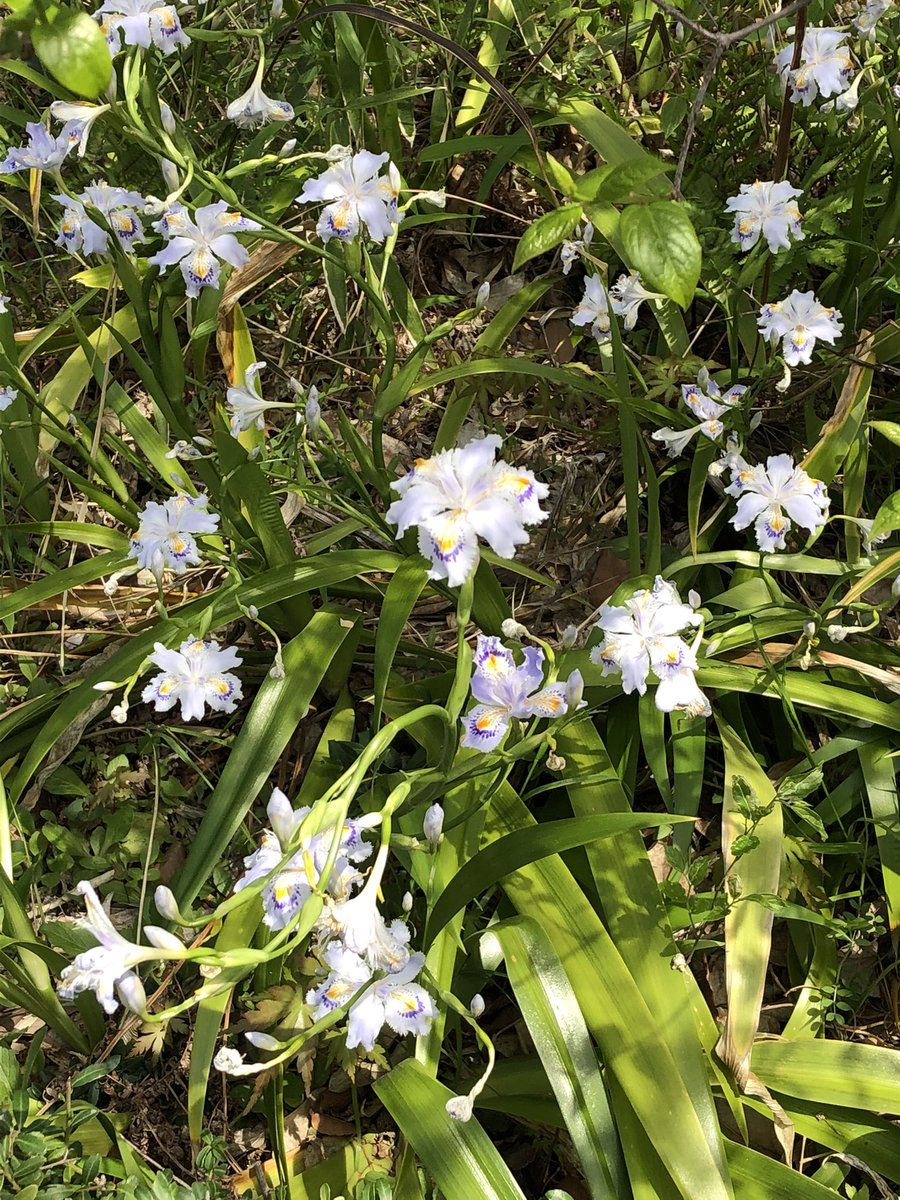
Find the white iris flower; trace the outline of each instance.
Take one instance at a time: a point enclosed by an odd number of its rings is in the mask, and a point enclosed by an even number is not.
[[[568,275],[574,262],[581,253],[588,249],[593,238],[594,226],[588,221],[582,230],[578,231],[575,240],[565,240],[562,244],[560,252],[563,274]]]
[[[150,501],[139,514],[139,525],[130,542],[130,554],[137,559],[138,569],[148,569],[161,581],[164,570],[169,569],[177,575],[183,574],[189,565],[196,565],[202,561],[194,535],[212,534],[217,531],[220,516],[208,511],[208,497],[204,494],[194,497],[179,493],[160,504]]]
[[[272,99],[263,92],[261,83],[264,67],[264,59],[260,58],[253,80],[248,90],[229,104],[226,110],[226,117],[242,129],[251,129],[259,127],[269,122],[284,122],[292,120],[294,116],[293,107],[285,101]]]
[[[465,446],[441,452],[431,458],[419,461],[404,477],[390,486],[401,495],[387,510],[386,521],[397,526],[398,538],[413,526],[418,526],[420,553],[432,562],[429,579],[446,579],[451,587],[461,586],[474,568],[478,557],[479,536],[501,557],[514,558],[516,547],[529,541],[525,527],[544,521],[548,515],[539,505],[549,492],[548,486],[537,481],[531,471],[514,468],[502,460],[493,461],[502,441],[496,434],[474,439]]]
[[[802,241],[805,236],[801,228],[802,215],[795,201],[803,192],[786,182],[756,181],[754,183],[740,185],[740,195],[726,199],[726,209],[736,214],[731,240],[744,251],[750,251],[763,235],[772,254],[791,247],[791,238]]]
[[[142,691],[142,700],[146,703],[153,703],[157,712],[168,712],[176,703],[180,703],[182,720],[202,719],[206,704],[214,711],[233,712],[242,694],[241,683],[237,676],[229,672],[229,668],[241,665],[242,661],[234,647],[221,648],[212,640],[205,642],[198,638],[190,637],[181,644],[178,651],[166,648],[162,643],[154,643],[154,653],[149,656],[149,661],[163,670]]]
[[[708,701],[696,682],[698,636],[691,646],[679,635],[687,629],[697,627],[703,620],[691,605],[683,603],[674,585],[657,576],[653,588],[636,591],[622,606],[602,605],[597,626],[604,634],[604,641],[591,651],[591,659],[602,666],[604,676],[614,673],[621,673],[623,692],[645,694],[651,671],[658,681],[654,696],[656,707],[665,713],[678,709],[694,716],[709,716],[711,711]]]
[[[874,41],[877,22],[892,6],[892,0],[867,0],[866,4],[859,12],[853,23],[858,32],[868,41]]]
[[[622,317],[625,331],[632,331],[636,325],[640,304],[646,300],[655,298],[657,294],[646,290],[643,286],[638,272],[620,275],[615,283],[609,290],[609,298],[613,312]]]
[[[93,15],[99,22],[112,54],[118,53],[122,43],[148,49],[154,44],[167,55],[175,52],[179,45],[185,46],[190,44],[190,40],[182,29],[175,7],[155,0],[105,0]]]
[[[90,132],[94,121],[110,110],[111,105],[107,103],[98,105],[86,102],[77,102],[55,101],[50,104],[50,112],[54,119],[61,122],[78,122],[81,128],[78,134],[78,158],[84,157]]]
[[[602,281],[598,275],[587,275],[584,282],[584,295],[570,317],[571,323],[577,327],[591,326],[591,332],[597,342],[601,344],[610,339],[610,313],[609,298]]]
[[[761,307],[758,322],[761,333],[770,343],[782,338],[782,351],[786,365],[809,364],[817,339],[833,344],[842,332],[841,314],[839,310],[823,306],[816,298],[812,290],[803,294],[795,289],[781,302],[765,304]]]
[[[367,984],[365,989],[349,1010],[347,1046],[350,1050],[359,1046],[368,1052],[372,1050],[385,1024],[400,1036],[426,1033],[436,1014],[433,998],[424,988],[413,982],[423,967],[425,958],[421,953],[410,955],[405,965],[397,971],[374,979],[371,967],[358,954],[334,942],[322,955],[331,972],[322,984],[308,992],[306,999],[312,1010],[313,1020],[319,1020],[346,1003]]]
[[[189,298],[197,298],[201,287],[217,287],[219,280],[222,260],[237,268],[246,265],[250,254],[237,240],[234,233],[259,230],[261,226],[256,222],[228,209],[227,203],[222,200],[197,209],[193,220],[180,203],[173,204],[153,227],[168,239],[168,244],[148,260],[150,264],[158,266],[162,275],[171,266],[179,263],[186,285],[186,293]]]
[[[676,429],[665,427],[652,433],[652,439],[665,444],[670,458],[678,457],[696,434],[701,433],[711,440],[720,440],[725,428],[722,418],[727,416],[729,410],[737,406],[747,389],[745,385],[733,385],[723,394],[704,366],[699,370],[697,384],[682,384],[682,397],[685,404],[700,423],[688,429]]]
[[[0,291],[0,314],[4,314],[7,313],[10,302],[10,297]]]
[[[294,853],[282,868],[265,886],[262,892],[265,925],[272,930],[283,929],[301,909],[316,887],[320,886],[333,838],[334,828],[328,827],[295,847]],[[244,859],[245,872],[233,887],[236,893],[273,872],[281,862],[292,843],[294,834],[310,811],[307,806],[294,811],[285,793],[275,788],[267,808],[271,829],[263,832],[259,848]],[[366,860],[371,854],[371,845],[363,840],[362,832],[373,824],[365,817],[358,820],[347,820],[343,826],[339,852],[325,887],[336,900],[345,899],[363,879],[355,865]]]
[[[736,512],[730,522],[738,532],[753,524],[759,549],[768,553],[786,547],[785,537],[795,523],[812,534],[824,526],[830,501],[823,483],[810,477],[802,467],[796,466],[788,454],[769,456],[765,468],[760,464],[751,466],[739,457],[735,464],[731,483],[724,491],[738,500]]]
[[[776,55],[776,65],[785,86],[791,85],[791,101],[808,106],[820,95],[824,98],[839,94],[847,89],[854,72],[853,62],[849,49],[843,44],[848,32],[832,27],[811,27],[804,33],[799,68],[792,70],[793,45],[787,46]]]
[[[257,390],[256,383],[257,377],[266,366],[264,361],[252,363],[245,371],[243,384],[233,385],[226,390],[226,404],[230,417],[230,431],[232,436],[236,438],[243,432],[254,426],[260,431],[264,430],[266,422],[265,414],[269,409],[278,408],[295,409],[296,405],[279,402],[265,401]]]
[[[7,385],[0,387],[0,413],[9,408],[17,398],[19,394],[18,390],[10,386]]]
[[[474,699],[478,702],[463,718],[465,733],[462,739],[462,746],[487,752],[499,745],[508,731],[511,719],[552,718],[563,716],[567,712],[566,683],[560,682],[543,687],[543,649],[532,647],[523,648],[523,663],[516,665],[512,654],[497,638],[478,635],[471,686]]]
[[[375,155],[365,150],[336,162],[315,179],[306,180],[296,203],[322,202],[326,204],[317,224],[317,233],[324,243],[335,237],[346,242],[354,241],[364,224],[371,240],[380,243],[392,234],[402,218],[398,210],[400,183],[399,172],[386,153]],[[381,176],[380,171],[385,164],[389,164],[387,174]]]
[[[105,1012],[110,1015],[117,1009],[119,999],[130,1012],[142,1015],[146,1013],[146,993],[134,968],[141,963],[176,956],[185,949],[181,942],[165,930],[155,926],[146,926],[143,933],[151,943],[150,947],[133,944],[120,934],[113,924],[90,883],[83,881],[75,889],[85,898],[86,916],[79,921],[80,927],[86,929],[96,940],[98,945],[77,955],[72,964],[63,969],[57,990],[62,999],[70,999],[87,990],[93,991]]]
[[[0,173],[9,174],[23,170],[58,171],[62,163],[74,147],[79,144],[83,131],[83,121],[67,121],[59,134],[54,137],[42,123],[27,123],[25,127],[29,140],[27,146],[9,149],[6,157],[0,164]]]
[[[104,217],[123,251],[131,253],[136,243],[145,241],[143,227],[135,209],[142,208],[145,202],[142,194],[117,187],[112,187],[104,182],[94,183],[75,198],[62,194],[54,195],[53,199],[63,205],[65,210],[59,226],[56,244],[65,247],[70,253],[105,254],[108,250],[108,232],[88,215],[86,205],[98,210]]]

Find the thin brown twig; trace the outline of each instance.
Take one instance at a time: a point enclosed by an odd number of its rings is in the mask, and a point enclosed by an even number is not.
[[[711,30],[688,17],[678,9],[663,0],[656,0],[657,7],[699,36],[725,50],[735,43],[748,37],[775,22],[799,12],[806,7],[808,0],[795,0],[772,13],[738,30],[727,33]]]

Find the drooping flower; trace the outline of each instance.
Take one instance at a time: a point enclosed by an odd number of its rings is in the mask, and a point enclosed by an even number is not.
[[[623,317],[623,327],[625,331],[633,330],[637,321],[640,304],[646,300],[655,298],[656,294],[646,290],[643,286],[638,272],[620,275],[615,283],[609,290],[609,298],[613,312],[617,315]]]
[[[243,432],[255,425],[258,430],[263,430],[265,426],[265,414],[270,405],[265,402],[256,388],[256,378],[266,365],[262,360],[249,365],[245,371],[243,384],[230,386],[226,392],[226,405],[229,411],[231,435],[236,438]]]
[[[665,427],[652,433],[651,438],[666,445],[669,457],[678,457],[696,434],[701,433],[711,440],[719,440],[725,429],[723,418],[740,403],[740,399],[747,389],[745,385],[732,385],[723,395],[718,384],[710,377],[707,368],[703,367],[699,370],[697,384],[682,384],[682,397],[685,404],[700,423],[687,429],[676,429]]]
[[[408,945],[410,938],[409,927],[400,918],[387,923],[378,906],[378,887],[381,881],[377,864],[363,888],[356,896],[328,905],[322,924],[322,932],[337,938],[348,949],[365,959],[372,970],[381,970],[395,973],[406,965],[410,956]]]
[[[127,940],[114,926],[90,883],[82,880],[75,889],[85,898],[86,914],[78,923],[94,937],[98,945],[77,955],[73,962],[62,970],[57,990],[62,999],[70,999],[87,990],[93,991],[105,1012],[110,1015],[117,1009],[119,999],[130,1012],[142,1015],[146,1013],[146,995],[135,967],[141,963],[176,956],[185,949],[181,942],[165,930],[155,926],[144,926],[144,934],[152,946],[141,946]]]
[[[82,121],[67,121],[59,134],[54,137],[42,123],[27,123],[25,127],[29,139],[28,146],[9,149],[6,157],[0,164],[0,173],[9,174],[23,170],[58,171],[66,157],[79,142],[82,135]]]
[[[785,182],[757,181],[751,184],[742,184],[738,195],[726,199],[726,209],[736,214],[731,240],[746,252],[756,245],[762,235],[765,239],[772,254],[791,247],[791,239],[803,240],[805,236],[801,227],[802,216],[795,199],[802,195],[802,191]]]
[[[786,365],[795,366],[801,363],[809,364],[816,341],[820,339],[833,345],[842,331],[842,315],[839,310],[823,306],[816,298],[813,291],[802,293],[794,289],[783,302],[765,304],[761,307],[758,322],[761,333],[770,343],[782,338],[782,351]]]
[[[57,100],[51,103],[50,112],[53,118],[61,123],[76,122],[81,126],[78,135],[78,158],[84,157],[88,140],[94,121],[110,110],[111,104],[95,104],[87,102],[70,102]]]
[[[511,652],[503,646],[498,638],[479,635],[474,656],[474,668],[471,686],[474,699],[479,703],[463,717],[465,733],[462,739],[462,746],[487,752],[499,745],[508,731],[511,719],[554,718],[567,713],[566,684],[559,682],[543,686],[543,649],[532,647],[523,648],[523,663],[517,666]]]
[[[0,413],[9,408],[17,398],[19,394],[18,390],[10,386],[7,385],[0,387]]]
[[[261,57],[250,87],[240,96],[228,105],[226,111],[226,118],[233,121],[239,128],[253,129],[272,121],[284,122],[294,119],[294,108],[285,100],[275,100],[267,96],[262,90],[261,83],[265,62]]]
[[[317,225],[317,233],[324,243],[335,237],[346,242],[354,241],[363,224],[373,242],[380,243],[390,236],[402,219],[398,209],[400,178],[394,163],[389,164],[387,175],[380,175],[381,168],[390,162],[388,153],[375,155],[365,150],[337,161],[319,176],[305,182],[296,203],[326,202]]]
[[[349,1009],[348,1018],[347,1046],[350,1050],[360,1045],[367,1052],[372,1050],[382,1029],[385,1025],[401,1036],[426,1033],[436,1013],[433,998],[425,989],[413,981],[422,969],[425,959],[422,953],[410,955],[405,965],[395,972],[373,979],[373,971],[367,962],[356,953],[337,943],[333,943],[322,955],[331,972],[322,984],[307,993],[307,1003],[312,1006],[312,1019],[319,1020],[345,1004],[365,985],[365,989]]]
[[[730,522],[738,532],[753,524],[759,549],[766,552],[785,548],[786,535],[795,523],[812,534],[824,526],[830,501],[823,483],[810,477],[802,467],[796,466],[788,454],[769,456],[765,468],[760,464],[750,466],[741,458],[735,466],[731,483],[724,491],[738,500],[736,512]]]
[[[858,32],[868,41],[874,41],[877,22],[892,6],[892,0],[867,0],[866,6],[862,7],[853,22]]]
[[[793,44],[783,48],[776,56],[776,65],[785,86],[791,85],[791,101],[808,106],[820,95],[823,99],[841,93],[848,87],[854,71],[850,50],[843,44],[848,32],[832,27],[810,27],[804,34],[799,67],[792,70]]]
[[[162,669],[162,673],[155,675],[141,693],[144,703],[153,703],[157,712],[167,712],[179,702],[183,721],[202,719],[206,704],[214,711],[232,712],[243,695],[240,680],[228,669],[241,665],[242,661],[234,647],[220,648],[216,642],[189,636],[176,651],[156,642],[149,661]]]
[[[189,565],[196,565],[202,561],[194,535],[211,534],[217,531],[219,515],[208,511],[208,496],[202,494],[196,497],[179,493],[161,503],[150,501],[139,514],[139,525],[130,542],[130,553],[137,559],[138,569],[149,569],[160,581],[166,568],[178,575],[183,574]]]
[[[591,333],[600,345],[611,338],[610,326],[609,298],[602,281],[598,275],[586,275],[584,283],[585,291],[581,300],[574,310],[569,321],[577,327],[591,326]]]
[[[399,538],[411,527],[418,526],[420,553],[432,561],[430,579],[446,579],[450,586],[460,586],[476,566],[479,536],[501,557],[513,558],[517,547],[530,540],[524,527],[542,522],[547,516],[539,504],[549,494],[548,486],[537,481],[533,473],[494,459],[502,440],[494,434],[471,440],[466,446],[440,452],[429,459],[421,460],[402,478],[391,485],[401,496],[387,509],[386,520],[396,526]]]
[[[591,659],[602,666],[603,674],[621,673],[623,692],[645,694],[650,673],[659,681],[653,697],[657,708],[666,713],[679,709],[695,716],[708,716],[711,710],[708,701],[696,682],[698,636],[691,646],[680,636],[685,629],[697,627],[703,620],[690,604],[683,604],[675,586],[657,575],[653,588],[637,590],[623,605],[602,605],[597,626],[604,634],[604,641],[591,651]]]
[[[573,264],[581,252],[588,249],[593,238],[594,228],[590,222],[586,222],[583,230],[577,230],[575,239],[565,240],[562,244],[560,252],[563,274],[568,275]]]
[[[262,892],[265,925],[272,930],[283,929],[302,908],[316,887],[320,886],[335,832],[333,827],[328,827],[296,844],[293,837],[310,810],[307,806],[294,811],[283,791],[275,788],[267,808],[271,829],[264,830],[258,850],[244,859],[244,873],[233,888],[238,892],[274,872],[293,845],[293,853],[286,863],[266,884]],[[347,899],[363,878],[356,866],[371,855],[371,845],[361,837],[372,821],[362,818],[358,820],[347,820],[342,827],[338,855],[324,887],[335,900]]]
[[[169,267],[179,263],[186,285],[186,293],[189,298],[197,298],[201,287],[217,287],[219,280],[222,260],[235,267],[244,266],[249,259],[249,252],[236,240],[235,233],[260,230],[260,224],[228,209],[227,203],[223,200],[198,208],[192,220],[181,203],[174,203],[153,226],[169,243],[147,261],[160,268],[160,275]]]
[[[148,49],[154,44],[167,55],[175,52],[178,46],[190,45],[190,40],[182,29],[176,9],[173,5],[161,3],[157,0],[105,0],[93,14],[98,21],[112,53],[118,53],[122,43]]]
[[[89,216],[86,206],[94,208],[103,215],[122,249],[131,254],[136,243],[145,241],[143,227],[135,209],[143,207],[144,197],[139,193],[99,182],[93,184],[75,198],[62,194],[54,195],[53,199],[66,207],[59,226],[56,244],[65,247],[70,253],[103,254],[108,250],[108,232]]]

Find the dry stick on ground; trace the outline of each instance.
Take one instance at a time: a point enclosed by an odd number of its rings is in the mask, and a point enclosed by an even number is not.
[[[739,41],[754,34],[774,22],[797,13],[802,13],[801,23],[805,25],[805,11],[808,0],[795,0],[751,24],[730,33],[710,30],[690,18],[664,0],[657,0],[657,7],[713,46],[713,51],[705,69],[687,119],[685,136],[681,148],[673,184],[676,198],[682,199],[681,186],[688,155],[695,131],[697,119],[710,84],[725,52]]]

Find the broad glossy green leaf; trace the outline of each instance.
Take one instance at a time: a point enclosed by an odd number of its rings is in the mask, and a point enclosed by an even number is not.
[[[752,1068],[769,1089],[824,1105],[829,1104],[900,1116],[900,1075],[897,1051],[885,1047],[841,1041],[804,1039],[799,1041],[769,1040],[757,1042],[753,1050]]]
[[[670,298],[685,309],[693,298],[700,275],[702,256],[699,240],[686,210],[677,201],[665,200],[645,205],[633,204],[623,210],[619,224],[619,233],[630,266],[641,274],[645,286]]]
[[[476,1119],[465,1122],[456,1121],[447,1114],[445,1104],[455,1094],[430,1077],[423,1066],[414,1060],[406,1060],[376,1082],[375,1091],[435,1181],[445,1200],[525,1200],[524,1195],[489,1137]]]
[[[837,1193],[792,1169],[783,1163],[742,1145],[728,1141],[725,1146],[735,1188],[735,1200],[838,1200]]]
[[[579,1165],[594,1200],[617,1200],[625,1191],[624,1166],[608,1099],[585,1021],[557,955],[540,925],[526,916],[493,925],[482,937],[482,948],[492,941],[499,944],[517,1002],[540,1057],[579,1158]]]
[[[89,99],[97,98],[110,82],[112,63],[109,48],[97,22],[84,12],[60,7],[49,20],[39,17],[32,26],[30,33],[35,52],[44,67],[68,90]]]
[[[553,250],[569,237],[581,215],[581,204],[568,204],[546,213],[530,224],[517,245],[513,263],[513,271],[517,271],[520,267],[534,258]]]
[[[655,164],[659,161],[651,155],[617,122],[589,102],[578,99],[567,99],[557,108],[557,116],[546,124],[570,123],[584,136],[607,163],[614,165],[649,160]]]
[[[386,689],[396,653],[404,628],[415,605],[428,583],[428,569],[423,559],[416,556],[403,560],[387,586],[380,619],[376,630],[374,660],[374,705],[373,728],[379,728]]]

